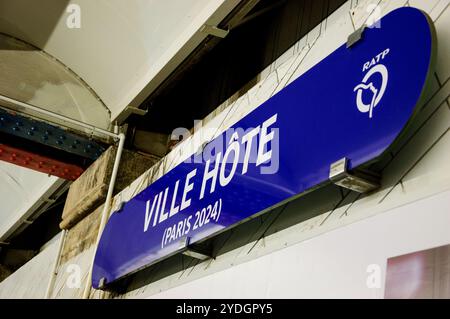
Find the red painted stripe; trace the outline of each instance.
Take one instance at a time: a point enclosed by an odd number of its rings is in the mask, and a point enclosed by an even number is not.
[[[66,163],[19,149],[4,144],[0,144],[0,160],[14,164],[23,167],[68,180],[74,181],[83,173],[84,169],[76,165]]]

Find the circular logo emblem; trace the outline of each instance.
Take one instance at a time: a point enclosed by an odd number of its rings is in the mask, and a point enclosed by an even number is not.
[[[354,89],[354,92],[357,92],[356,101],[357,107],[360,112],[365,113],[369,112],[369,118],[373,118],[373,112],[374,108],[378,105],[383,97],[387,87],[388,81],[388,71],[386,67],[382,64],[378,64],[372,68],[368,72],[363,79],[361,84],[357,85]],[[381,79],[382,79],[380,88],[376,88],[372,81],[370,81],[373,75],[377,73],[381,75]],[[372,98],[369,104],[363,103],[363,92],[368,89],[372,95]]]

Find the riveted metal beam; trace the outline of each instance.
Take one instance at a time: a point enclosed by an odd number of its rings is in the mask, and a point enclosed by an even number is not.
[[[48,146],[75,155],[92,160],[97,159],[105,150],[105,148],[96,142],[75,134],[71,133],[60,128],[49,124],[25,117],[12,112],[8,112],[0,108],[0,132],[21,138],[30,141]]]
[[[72,164],[70,164],[57,160],[33,153],[4,144],[0,144],[0,160],[16,165],[58,177],[71,181],[75,180],[81,175],[84,170],[82,167]]]

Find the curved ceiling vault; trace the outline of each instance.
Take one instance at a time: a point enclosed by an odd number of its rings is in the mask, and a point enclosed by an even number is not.
[[[72,70],[88,84],[102,100],[111,113],[108,121],[113,121],[123,113],[128,106],[138,107],[145,99],[208,35],[202,28],[205,24],[217,26],[242,0],[172,0],[168,1],[152,0],[29,0],[0,0],[0,32],[10,35],[27,42],[43,50],[63,63]],[[75,3],[80,9],[80,28],[69,28],[67,22],[73,12],[68,6]],[[55,89],[52,81],[48,81],[46,90]],[[97,109],[97,104],[89,107]]]
[[[87,85],[71,71],[61,63],[42,51],[22,41],[0,33],[0,94],[19,101],[34,105],[59,114],[102,128],[109,128],[109,111]],[[3,102],[4,106],[11,106]]]

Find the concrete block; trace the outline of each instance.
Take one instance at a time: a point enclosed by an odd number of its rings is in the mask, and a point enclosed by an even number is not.
[[[109,183],[114,163],[116,152],[116,147],[110,147],[106,152],[99,157],[71,186],[66,201],[60,225],[61,229],[69,229],[103,203],[106,197]],[[155,164],[156,158],[148,158],[144,156],[130,151],[124,150],[120,164],[114,192],[116,194],[122,190],[138,177]]]
[[[61,255],[61,259],[60,264],[64,264],[69,260],[82,253],[86,250],[90,248],[96,241],[100,224],[101,216],[103,209],[104,205],[100,206],[70,229],[67,232],[63,248]]]

